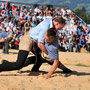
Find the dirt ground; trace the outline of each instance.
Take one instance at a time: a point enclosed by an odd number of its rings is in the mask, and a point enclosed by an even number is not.
[[[72,70],[73,70],[73,73],[67,74],[63,73],[62,70],[58,69],[56,71],[52,76],[50,79],[46,79],[42,77],[42,74],[47,73],[50,69],[51,66],[47,64],[46,63],[41,66],[40,71],[41,72],[30,72],[30,71],[32,67],[32,65],[26,66],[28,67],[23,68],[20,70],[0,72],[0,90],[90,90],[90,53],[75,53],[63,52],[59,52],[59,60],[66,66]],[[16,61],[18,51],[16,50],[10,50],[10,52],[7,56],[7,54],[1,54],[2,50],[0,50],[0,64],[2,60],[15,61]]]

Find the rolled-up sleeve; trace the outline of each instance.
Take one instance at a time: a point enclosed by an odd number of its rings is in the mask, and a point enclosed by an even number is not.
[[[58,57],[58,49],[56,48],[51,48],[53,49],[49,51],[49,55],[50,59],[53,59],[51,60],[56,59],[57,61]]]
[[[45,27],[45,28],[41,30],[38,36],[38,42],[40,42],[44,43],[45,38],[45,34],[46,32],[49,28],[50,27]]]

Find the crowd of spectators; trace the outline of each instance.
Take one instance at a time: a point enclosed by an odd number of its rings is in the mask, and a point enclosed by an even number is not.
[[[9,47],[12,48],[18,49],[20,40],[22,36],[23,36],[25,32],[29,31],[32,27],[36,27],[41,21],[52,18],[59,16],[63,17],[66,21],[66,25],[63,29],[58,32],[59,40],[60,50],[66,51],[73,52],[73,48],[75,47],[75,52],[80,52],[81,48],[85,48],[87,50],[85,51],[90,51],[89,42],[90,44],[90,29],[85,22],[81,19],[77,18],[75,14],[68,8],[64,9],[66,8],[60,8],[62,9],[50,7],[46,6],[48,7],[44,7],[42,6],[40,7],[36,6],[35,8],[31,7],[26,7],[25,5],[19,6],[17,6],[13,4],[10,4],[7,0],[5,5],[3,2],[0,7],[0,33],[6,32],[11,33],[13,33],[15,37],[10,43]],[[2,43],[0,43],[0,48],[2,48]],[[67,27],[73,27],[72,29]],[[0,35],[0,39],[2,38]],[[5,37],[7,36],[6,34]]]

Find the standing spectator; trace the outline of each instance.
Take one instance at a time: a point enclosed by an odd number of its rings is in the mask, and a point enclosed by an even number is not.
[[[0,33],[0,42],[3,43],[3,52],[4,54],[8,54],[9,53],[8,49],[9,51],[9,44],[13,37],[13,34],[9,32],[11,31],[6,31],[8,32],[4,32]]]
[[[68,15],[70,15],[71,11],[68,7],[66,10]]]

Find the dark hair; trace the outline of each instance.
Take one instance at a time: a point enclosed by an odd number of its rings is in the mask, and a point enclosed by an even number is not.
[[[48,37],[52,37],[50,36],[55,37],[56,37],[56,33],[54,29],[52,28],[48,29],[48,31],[46,33]]]
[[[55,17],[53,20],[57,22],[62,24],[66,24],[66,23],[65,19],[59,16],[60,17]]]

